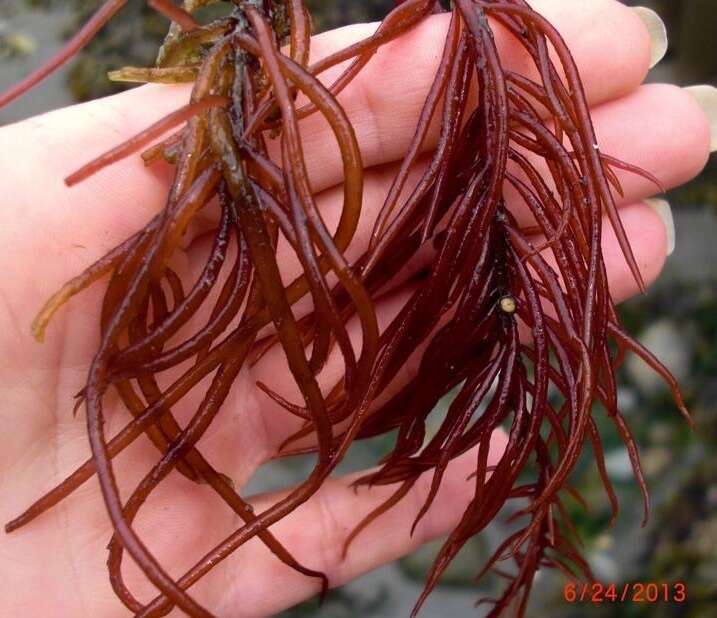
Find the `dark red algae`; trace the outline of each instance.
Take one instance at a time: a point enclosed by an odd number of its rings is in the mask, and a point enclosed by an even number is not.
[[[362,204],[363,164],[353,127],[336,97],[382,47],[433,14],[450,11],[436,0],[400,0],[372,36],[310,65],[311,18],[302,0],[250,0],[229,3],[228,17],[204,24],[191,15],[204,1],[187,0],[183,9],[166,0],[148,2],[173,22],[156,67],[115,71],[117,79],[194,83],[187,105],[67,178],[72,186],[121,158],[136,154],[173,128],[179,130],[142,153],[148,165],[161,159],[174,165],[174,179],[163,210],[143,228],[63,287],[42,309],[31,330],[40,341],[51,318],[69,299],[97,281],[108,280],[100,318],[101,340],[78,399],[85,411],[92,456],[85,464],[5,527],[8,533],[30,523],[96,474],[114,531],[109,547],[108,574],[119,599],[137,616],[165,616],[175,605],[192,617],[212,615],[193,599],[188,589],[240,546],[256,536],[286,565],[327,585],[326,577],[299,564],[271,533],[271,526],[305,502],[320,488],[355,441],[395,431],[394,445],[377,470],[357,484],[397,486],[392,498],[366,518],[345,544],[402,499],[424,471],[433,475],[430,494],[414,525],[433,504],[449,461],[476,448],[472,499],[435,561],[414,614],[465,542],[483,530],[511,500],[520,504],[518,529],[503,541],[480,575],[500,566],[506,585],[489,615],[524,615],[536,571],[554,566],[574,577],[591,578],[563,500],[571,473],[586,445],[590,445],[615,517],[619,506],[605,467],[595,415],[606,413],[627,447],[649,513],[637,447],[617,403],[617,373],[627,352],[635,353],[667,381],[680,412],[690,420],[675,380],[653,355],[623,331],[611,296],[601,249],[601,218],[607,214],[635,280],[644,287],[612,195],[621,191],[615,168],[652,177],[599,151],[579,73],[568,49],[555,28],[522,0],[454,0],[443,53],[408,150],[374,226],[369,248],[353,263],[346,256],[357,229]],[[281,454],[300,452],[297,439],[313,435],[316,465],[307,479],[273,507],[257,514],[195,446],[216,418],[241,369],[273,346],[281,346],[303,402],[295,405],[261,385],[291,415],[303,418],[303,429],[285,443]],[[207,553],[180,579],[172,578],[146,548],[131,524],[148,497],[173,470],[210,486],[245,524]],[[324,117],[339,145],[344,174],[343,210],[336,230],[327,228],[312,194],[298,122],[312,114]],[[213,244],[198,280],[182,281],[169,265],[187,227],[206,209],[217,210]],[[391,323],[380,329],[373,304],[427,242],[435,251],[434,263],[412,279],[410,299]],[[125,502],[118,493],[112,459],[145,434],[161,456]],[[0,98],[0,107],[17,98],[80,50],[123,6],[126,0],[109,0],[58,56]],[[503,66],[491,29],[495,23],[508,30],[533,61],[539,77],[531,80]],[[120,567],[126,551],[160,593],[150,604],[142,604],[125,585]],[[132,417],[118,434],[108,438],[103,427],[103,398],[114,389]],[[183,428],[170,410],[207,376],[211,382],[190,421]],[[422,152],[431,121],[439,125],[439,142],[419,180],[409,188],[408,171]],[[304,272],[285,286],[276,260],[279,239],[295,253]],[[534,226],[522,229],[505,206],[504,190],[515,189],[533,215]],[[341,377],[324,393],[317,380],[333,350],[343,358]],[[425,422],[441,397],[457,391],[437,431],[429,435]],[[495,465],[487,466],[491,435],[500,427],[508,432],[507,446]],[[161,389],[157,376],[191,359],[195,360],[170,386]],[[397,388],[400,371],[417,349],[422,350],[416,374]],[[317,79],[324,71],[350,59],[330,88]],[[266,152],[269,133],[281,142],[281,161],[272,161]],[[190,337],[182,328],[203,309],[208,318]],[[350,340],[346,323],[357,318],[362,334],[360,349]],[[308,296],[314,309],[297,318],[296,303]]]

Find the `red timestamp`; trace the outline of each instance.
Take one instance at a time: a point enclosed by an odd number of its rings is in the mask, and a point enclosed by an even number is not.
[[[563,592],[563,597],[566,602],[571,603],[607,604],[618,603],[652,604],[667,603],[686,603],[688,593],[686,584],[679,582],[671,583],[649,582],[615,583],[587,582],[569,582],[564,585]]]

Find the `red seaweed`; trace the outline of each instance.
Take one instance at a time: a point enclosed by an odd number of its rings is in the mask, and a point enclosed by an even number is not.
[[[84,406],[92,455],[80,468],[6,526],[7,533],[29,524],[96,474],[114,531],[109,547],[108,574],[119,599],[137,616],[162,616],[176,606],[192,617],[213,615],[190,595],[189,588],[244,543],[257,536],[280,561],[327,587],[327,577],[298,563],[271,533],[271,527],[312,497],[338,465],[354,441],[396,431],[391,452],[358,485],[393,485],[395,491],[348,536],[344,552],[375,520],[402,500],[424,472],[432,475],[429,494],[412,527],[433,507],[449,462],[472,449],[476,453],[469,504],[437,556],[414,615],[466,541],[486,528],[510,502],[519,529],[503,541],[480,574],[493,570],[507,582],[489,615],[524,615],[536,571],[546,566],[588,579],[591,574],[563,501],[566,494],[583,500],[568,482],[578,459],[589,443],[615,519],[619,506],[605,466],[594,405],[601,403],[628,451],[648,511],[648,499],[637,446],[617,403],[617,374],[626,352],[634,352],[666,381],[683,416],[691,422],[677,384],[666,368],[622,329],[610,292],[601,247],[603,215],[607,216],[638,287],[645,288],[612,195],[622,191],[615,169],[658,180],[638,168],[600,152],[578,70],[567,46],[555,28],[523,0],[454,0],[443,53],[408,147],[362,256],[352,262],[346,256],[357,230],[363,199],[363,162],[354,130],[337,98],[382,47],[444,8],[437,0],[399,1],[372,35],[319,61],[311,61],[311,17],[302,0],[235,1],[228,17],[205,25],[191,15],[197,1],[181,8],[166,0],[147,2],[173,22],[156,68],[136,71],[149,81],[195,81],[188,104],[67,177],[69,187],[150,145],[171,129],[180,129],[142,153],[147,164],[162,160],[174,166],[174,179],[163,210],[142,229],[65,285],[40,311],[31,331],[41,341],[53,315],[75,295],[103,278],[108,279],[99,323],[101,338],[77,404]],[[275,346],[282,348],[302,402],[287,401],[268,384],[257,385],[292,417],[302,417],[305,426],[285,442],[277,456],[309,451],[317,453],[315,466],[306,480],[266,511],[256,514],[196,446],[218,415],[241,370]],[[244,523],[178,579],[169,575],[133,529],[133,521],[151,494],[175,469],[192,481],[207,483]],[[340,222],[332,234],[314,200],[299,123],[312,114],[324,117],[338,145],[345,178]],[[197,281],[184,281],[169,265],[189,224],[205,209],[217,211],[213,243]],[[56,57],[0,97],[0,107],[17,98],[73,56],[124,6],[124,0],[109,0]],[[114,457],[145,434],[161,456],[125,501],[116,489]],[[504,67],[491,31],[496,22],[509,31],[533,61],[537,79],[517,74]],[[149,604],[140,602],[122,580],[121,565],[126,551],[159,592]],[[374,304],[396,284],[411,290],[410,298],[390,324],[379,330]],[[116,436],[106,436],[103,423],[103,400],[110,390],[115,390],[132,418]],[[212,377],[192,418],[181,427],[171,409],[207,377]],[[430,123],[439,124],[439,141],[419,179],[409,187],[409,171],[422,153]],[[287,284],[281,276],[276,247],[282,237],[301,265],[301,275]],[[426,245],[436,251],[431,265],[407,283],[396,283],[403,268]],[[504,191],[510,184],[535,220],[522,229],[506,206]],[[318,380],[332,353],[344,361],[340,378],[323,391]],[[488,467],[491,436],[502,427],[508,432],[507,446],[496,463]],[[440,400],[457,389],[437,431],[429,433],[426,422]],[[160,387],[159,374],[194,358],[169,387]],[[348,338],[347,321],[357,316],[363,337],[360,348]],[[328,87],[318,79],[325,70],[351,61]],[[272,162],[267,152],[269,134],[280,141],[280,160]],[[400,370],[418,354],[417,372],[408,379]],[[311,312],[299,315],[295,304],[305,297],[311,301]],[[182,328],[202,314],[206,320],[191,334]],[[297,439],[313,435],[315,446],[298,448]],[[549,175],[540,176],[536,160],[545,164]]]

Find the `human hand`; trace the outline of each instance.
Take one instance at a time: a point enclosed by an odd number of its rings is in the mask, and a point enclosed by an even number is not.
[[[98,343],[97,318],[100,286],[75,299],[56,318],[42,347],[29,339],[28,322],[46,298],[65,281],[136,230],[162,207],[170,179],[167,167],[146,168],[133,157],[69,190],[60,180],[88,160],[186,102],[186,87],[146,87],[114,97],[56,112],[0,130],[0,163],[4,180],[0,259],[6,274],[0,286],[0,386],[3,404],[0,413],[0,516],[7,521],[79,465],[87,455],[84,424],[71,416],[72,401]],[[633,13],[613,0],[593,0],[580,3],[544,0],[533,3],[563,32],[581,69],[603,151],[648,170],[669,187],[687,181],[704,166],[710,143],[708,122],[695,100],[681,89],[663,86],[640,86],[650,63],[650,42],[643,24]],[[0,598],[7,615],[125,615],[108,584],[102,550],[111,532],[100,495],[92,481],[67,500],[26,527],[0,539]],[[313,499],[271,530],[304,565],[326,573],[337,586],[450,530],[470,497],[467,478],[475,457],[469,453],[451,464],[438,499],[411,539],[409,527],[426,494],[426,483],[417,484],[411,496],[369,528],[342,561],[342,542],[362,517],[394,491],[390,487],[352,492],[347,478],[328,482]],[[434,16],[397,42],[385,47],[340,98],[356,129],[367,169],[364,213],[350,256],[358,256],[366,247],[373,221],[409,142],[444,40],[447,17]],[[291,399],[289,372],[282,391],[283,356],[277,351],[243,374],[219,419],[199,446],[239,489],[297,427],[254,384],[265,381]],[[172,574],[182,574],[201,551],[217,542],[237,525],[234,517],[217,508],[207,489],[174,474],[162,484],[137,522],[138,533]],[[318,582],[290,571],[254,541],[217,568],[222,571],[191,589],[199,601],[219,615],[271,615],[317,592]],[[655,189],[643,178],[620,174],[626,194],[620,201],[622,218],[647,283],[658,275],[669,249],[668,231],[657,213],[642,201]],[[303,126],[306,157],[318,203],[330,225],[340,212],[341,169],[337,151],[319,119],[308,119]],[[608,224],[603,246],[612,292],[619,301],[638,291]],[[124,452],[122,487],[131,487],[157,456],[151,445],[140,443]],[[355,26],[316,37],[313,52],[320,57],[366,35],[373,26]],[[176,269],[191,279],[209,242],[200,227],[194,229]],[[144,600],[154,595],[137,571],[128,567],[128,584]],[[404,298],[396,295],[379,303],[379,316],[384,324],[395,314]],[[117,405],[107,404],[108,434],[113,434],[126,422]],[[525,60],[501,36],[500,49],[517,70],[526,70]],[[277,498],[266,494],[251,501],[261,512]],[[189,398],[173,412],[184,420],[196,401]],[[287,255],[284,265],[288,278],[300,269]],[[493,458],[499,457],[504,437],[495,436]],[[514,213],[525,222],[526,214],[515,201]],[[142,517],[152,512],[164,512],[163,518]],[[321,77],[329,83],[335,70]],[[330,383],[331,365],[324,375]]]

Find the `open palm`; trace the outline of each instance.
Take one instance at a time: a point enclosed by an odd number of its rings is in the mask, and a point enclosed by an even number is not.
[[[57,315],[42,346],[29,337],[29,322],[47,297],[68,279],[145,224],[162,206],[171,179],[168,167],[146,167],[136,158],[123,161],[71,190],[61,180],[93,156],[122,141],[187,101],[185,87],[150,87],[52,113],[1,129],[0,288],[0,520],[6,523],[83,462],[89,453],[83,420],[72,417],[73,395],[80,389],[99,338],[97,314],[102,292],[101,284],[79,296]],[[697,101],[682,89],[659,85],[641,86],[651,60],[650,36],[638,16],[614,0],[537,0],[532,4],[556,25],[569,43],[583,76],[602,150],[651,172],[668,188],[689,180],[702,169],[710,148],[710,127]],[[103,563],[111,529],[96,482],[92,479],[65,501],[24,528],[0,537],[0,613],[7,616],[123,616],[128,611],[114,598]],[[394,491],[389,487],[353,492],[350,477],[332,480],[310,501],[271,529],[275,536],[306,567],[327,573],[333,586],[341,584],[452,529],[470,496],[471,452],[450,466],[438,500],[411,538],[408,531],[428,488],[420,482],[406,499],[367,530],[344,560],[342,542],[357,523]],[[350,258],[364,252],[374,220],[414,132],[419,112],[438,61],[449,18],[437,14],[397,41],[383,48],[340,98],[355,127],[367,169],[364,208]],[[198,445],[216,469],[231,477],[238,491],[298,425],[254,385],[261,380],[288,398],[295,395],[283,355],[278,349],[241,374],[217,422]],[[173,473],[156,491],[136,521],[137,531],[172,576],[180,576],[207,550],[241,524],[208,489]],[[253,540],[217,568],[216,572],[191,590],[196,598],[215,613],[228,616],[269,616],[318,592],[319,580],[301,576],[281,563],[258,542]],[[644,201],[655,189],[642,177],[620,174],[626,195],[619,199],[623,221],[646,282],[656,279],[670,249],[670,230],[656,210]],[[320,208],[329,224],[337,219],[341,206],[341,164],[327,126],[310,117],[302,126],[307,163]],[[139,440],[119,456],[120,484],[126,495],[158,457],[149,441]],[[608,224],[603,247],[613,295],[621,301],[638,291]],[[211,240],[199,225],[193,229],[175,268],[183,278],[192,279]],[[312,53],[319,58],[369,34],[376,25],[356,25],[315,37]],[[496,28],[504,60],[517,71],[530,72],[528,62]],[[126,565],[127,583],[143,602],[157,593],[131,564]],[[115,434],[127,421],[121,406],[107,397],[107,435]],[[394,295],[377,306],[382,325],[398,312],[405,297]],[[183,423],[197,402],[190,397],[172,412]],[[263,510],[278,497],[264,494],[251,500],[256,510]],[[301,269],[287,254],[282,266],[288,277]],[[500,454],[504,436],[494,436],[493,458]],[[516,198],[513,209],[520,221],[528,217]],[[340,68],[321,76],[328,83]],[[331,363],[322,376],[331,383]]]

